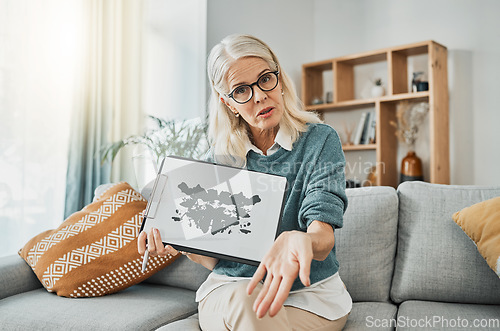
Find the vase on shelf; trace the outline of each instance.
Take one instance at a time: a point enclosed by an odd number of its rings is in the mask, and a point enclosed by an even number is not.
[[[374,85],[373,87],[372,85],[371,93],[372,97],[376,98],[379,97],[383,96],[385,94],[385,90],[383,86],[381,85]]]
[[[382,84],[382,80],[381,78],[377,78],[373,80],[373,84],[374,84],[371,89],[371,95],[373,98],[377,98],[382,96],[385,94],[385,90]]]
[[[400,183],[407,181],[422,181],[423,179],[422,162],[420,158],[416,154],[413,150],[409,150],[407,154],[403,159],[401,165]]]

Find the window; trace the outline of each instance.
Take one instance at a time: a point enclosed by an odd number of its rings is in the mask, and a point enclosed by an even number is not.
[[[0,256],[15,254],[29,239],[43,231],[57,226],[63,220],[69,117],[72,107],[74,69],[77,58],[77,39],[78,9],[74,1],[57,0],[33,2],[26,0],[7,1],[0,0],[0,229]]]

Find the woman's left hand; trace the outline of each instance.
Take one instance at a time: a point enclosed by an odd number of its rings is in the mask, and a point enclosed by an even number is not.
[[[247,287],[247,293],[251,294],[259,282],[267,275],[262,288],[254,303],[253,309],[256,313],[258,318],[262,318],[269,310],[269,315],[272,317],[278,313],[288,296],[294,281],[299,276],[302,283],[306,286],[310,286],[310,269],[313,256],[313,243],[311,238],[308,233],[297,231],[287,231],[279,235],[269,252],[265,255]]]

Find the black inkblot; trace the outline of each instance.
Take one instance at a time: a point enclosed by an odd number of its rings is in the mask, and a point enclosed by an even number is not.
[[[188,220],[190,226],[200,229],[204,234],[209,232],[213,235],[227,231],[228,234],[232,233],[231,227],[239,226],[239,231],[244,234],[252,233],[250,229],[243,229],[241,228],[251,226],[250,222],[240,223],[240,219],[250,217],[250,212],[254,205],[262,201],[258,194],[248,198],[241,193],[233,194],[229,192],[223,191],[219,193],[214,189],[210,189],[206,190],[198,184],[191,189],[186,183],[183,182],[177,186],[187,196],[182,199],[180,205],[186,208],[186,212],[181,215],[180,211],[176,210],[177,216],[171,218],[175,221],[180,221],[184,218]]]

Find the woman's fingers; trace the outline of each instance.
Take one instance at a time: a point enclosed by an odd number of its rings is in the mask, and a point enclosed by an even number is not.
[[[165,250],[166,254],[169,254],[174,256],[178,254],[179,252],[171,246],[170,245],[166,245],[168,246],[165,246]]]
[[[156,253],[159,255],[163,255],[161,256],[167,255],[167,252],[163,243],[161,237],[160,233],[158,229],[155,228],[151,230],[153,230],[153,234],[155,242]]]
[[[308,287],[309,285],[310,287],[310,271],[312,259],[312,253],[309,254],[305,253],[304,254],[300,254],[298,257],[299,267],[299,277],[304,286]]]
[[[287,277],[282,279],[281,283],[272,303],[271,304],[269,309],[269,313],[270,317],[272,317],[276,315],[279,311],[283,305],[289,295],[289,292],[293,284],[295,278],[289,277]]]
[[[304,233],[294,231],[287,233],[282,233],[277,239],[262,261],[247,287],[247,293],[251,294],[258,282],[266,275],[266,280],[261,290],[254,303],[253,308],[258,318],[262,318],[267,312],[271,317],[276,315],[282,307],[288,296],[293,283],[298,275],[304,286],[310,286],[310,272],[312,257],[313,259],[312,244],[310,238]]]
[[[257,285],[264,277],[266,273],[266,269],[264,265],[264,264],[261,263],[251,279],[248,285],[247,286],[247,294],[250,296]]]
[[[147,248],[146,245],[147,233],[144,231],[143,231],[139,234],[137,243],[138,245],[138,251],[140,255],[144,255],[145,252]]]
[[[271,305],[274,301],[276,297],[276,293],[277,293],[282,284],[282,277],[272,277],[272,280],[269,285],[266,292],[263,297],[261,302],[257,306],[255,311],[258,318],[264,317]],[[269,279],[271,277],[268,275]],[[267,277],[266,280],[267,283]]]
[[[147,248],[148,247],[149,254],[155,256],[156,254],[156,249],[153,228],[148,232],[147,238],[148,242]]]
[[[254,312],[257,312],[261,303],[267,294],[271,285],[271,283],[273,279],[272,275],[268,275],[266,278],[264,283],[260,290],[260,291],[256,298],[254,302],[253,307]]]

